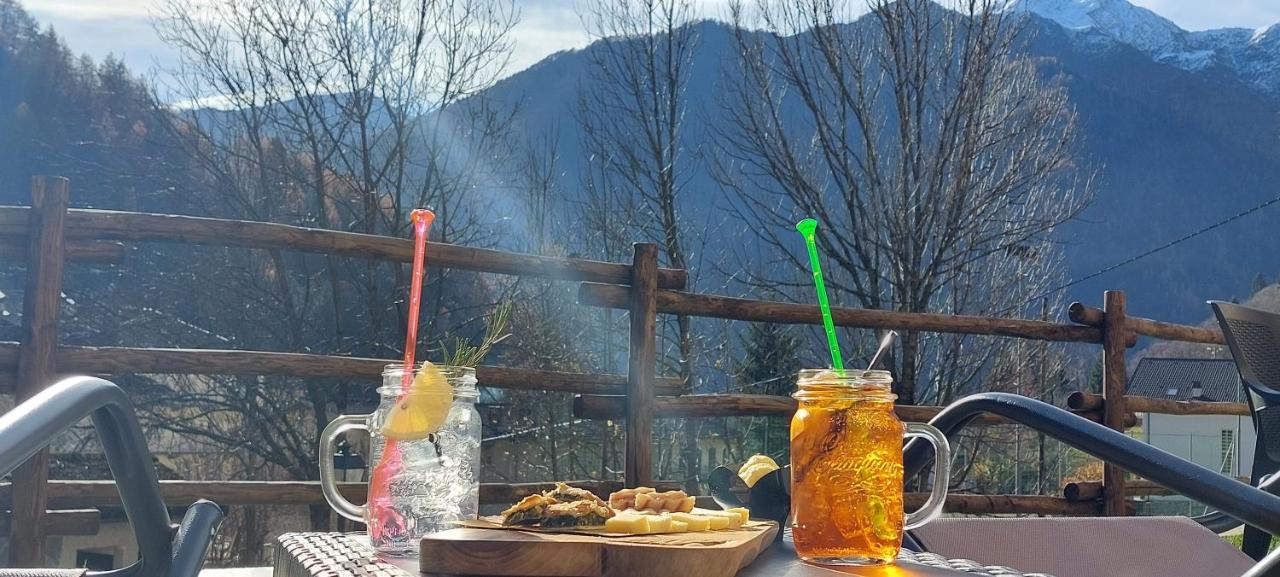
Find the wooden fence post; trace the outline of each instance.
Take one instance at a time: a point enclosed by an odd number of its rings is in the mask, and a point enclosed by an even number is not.
[[[1125,356],[1128,345],[1128,329],[1126,321],[1126,298],[1123,291],[1104,291],[1103,356],[1102,386],[1103,400],[1103,425],[1123,433],[1125,429],[1125,393],[1127,377]],[[1126,516],[1124,472],[1120,467],[1105,463],[1103,472],[1104,502],[1104,515],[1109,516]]]
[[[625,482],[630,487],[650,484],[652,480],[651,455],[651,443],[654,406],[656,361],[657,267],[658,249],[655,243],[636,243],[633,247],[632,275],[629,308],[630,335],[629,340],[628,375],[626,395]]]
[[[58,335],[57,321],[60,303],[64,255],[64,226],[68,205],[69,181],[63,177],[35,176],[32,181],[29,237],[22,324],[23,328],[15,393],[18,403],[29,398],[50,384],[55,375],[55,358]],[[48,449],[38,453],[13,472],[12,511],[9,551],[9,567],[41,567],[45,565],[45,514],[47,498]]]

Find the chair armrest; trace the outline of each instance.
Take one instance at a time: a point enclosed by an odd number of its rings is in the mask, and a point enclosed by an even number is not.
[[[138,545],[141,560],[121,569],[89,574],[107,577],[165,577],[171,565],[173,531],[167,509],[162,499],[154,466],[146,442],[127,396],[119,387],[102,379],[91,377],[71,377],[58,382],[0,416],[0,476],[8,474],[66,430],[87,416],[91,417]]]
[[[1271,552],[1267,555],[1246,573],[1241,577],[1280,577],[1280,548]]]
[[[223,519],[223,511],[213,502],[201,499],[187,509],[173,542],[173,558],[168,577],[197,577],[204,563],[208,551],[218,527]]]
[[[1104,461],[1114,464],[1274,535],[1280,535],[1280,498],[1185,460],[1128,436],[1043,402],[1010,393],[982,393],[963,398],[944,409],[929,422],[952,439],[967,424],[982,413],[992,413],[1036,430]],[[934,458],[927,443],[912,440],[904,451],[905,474],[911,476],[924,470]]]
[[[1193,520],[1212,531],[1221,534],[1241,526],[1243,522],[1221,511],[1214,510],[1191,518]],[[1274,494],[1280,493],[1280,475],[1269,475],[1263,477],[1257,486],[1258,489]]]

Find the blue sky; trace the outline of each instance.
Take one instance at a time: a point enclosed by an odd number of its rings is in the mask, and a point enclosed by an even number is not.
[[[54,26],[74,51],[98,58],[111,54],[119,56],[136,71],[141,73],[173,67],[176,55],[157,38],[148,20],[158,6],[155,0],[23,0],[24,5],[42,24]],[[575,11],[575,0],[516,0],[522,18],[514,33],[515,50],[509,71],[518,71],[559,50],[584,46],[588,41]],[[1194,30],[1231,26],[1257,28],[1280,22],[1280,0],[1130,0],[1135,4],[1146,7],[1187,29]],[[721,17],[727,0],[699,0],[704,17]]]

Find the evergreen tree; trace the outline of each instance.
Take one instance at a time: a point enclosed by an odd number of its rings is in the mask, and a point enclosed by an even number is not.
[[[772,323],[752,323],[741,339],[743,354],[735,379],[735,386],[743,393],[778,395],[789,395],[794,387],[795,375],[802,368],[798,354],[799,342],[789,326]],[[746,422],[746,431],[739,431],[745,449],[754,453],[769,454],[776,457],[785,453],[789,441],[788,420],[784,417],[753,418]]]

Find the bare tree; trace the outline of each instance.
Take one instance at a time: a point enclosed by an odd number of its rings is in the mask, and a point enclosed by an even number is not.
[[[730,11],[736,27],[738,67],[728,78],[721,105],[731,120],[717,131],[716,180],[735,194],[737,215],[782,255],[785,270],[804,270],[808,266],[792,228],[798,218],[811,215],[821,220],[817,243],[830,272],[828,285],[845,304],[907,312],[1003,315],[1026,312],[1061,274],[1052,232],[1081,210],[1088,192],[1071,161],[1076,119],[1062,86],[1044,78],[1038,62],[1019,51],[1025,36],[1015,14],[1003,11],[1000,0],[969,0],[940,5],[928,0],[870,0],[868,15],[860,16],[861,2],[833,0],[800,3],[760,0],[749,6],[736,2]],[[892,362],[900,403],[945,402],[974,388],[1000,388],[991,367],[1010,361],[992,339],[949,337],[922,339],[918,332],[904,332]],[[784,271],[750,279],[764,286],[812,290]]]
[[[216,0],[168,0],[155,27],[182,56],[171,97],[187,104],[174,113],[171,128],[189,152],[194,188],[173,195],[195,213],[405,237],[411,208],[430,205],[437,213],[433,238],[470,244],[492,243],[492,225],[502,220],[481,192],[503,177],[489,161],[504,159],[509,111],[499,110],[477,94],[499,78],[509,52],[508,33],[516,18],[511,0]],[[131,328],[169,342],[394,358],[401,352],[406,270],[402,265],[264,251],[192,251],[159,270],[215,269],[215,275],[166,275],[145,280],[159,298]],[[272,378],[222,377],[214,379],[150,380],[156,397],[151,425],[234,452],[243,451],[287,477],[314,478],[316,433],[360,391],[348,383]],[[431,271],[424,301],[424,335],[474,331],[482,309],[497,299],[486,296],[502,289],[471,274]],[[313,522],[323,522],[323,507],[313,509]]]
[[[589,35],[598,40],[590,52],[595,59],[588,83],[582,87],[578,116],[588,159],[584,183],[587,194],[586,213],[591,219],[612,219],[613,223],[597,222],[593,228],[614,236],[619,231],[634,231],[659,243],[667,266],[687,269],[690,263],[692,240],[681,217],[684,185],[693,164],[684,133],[688,105],[686,94],[697,37],[691,0],[595,0],[582,7],[582,18]],[[692,388],[694,341],[688,316],[677,316],[675,325],[676,373]],[[697,425],[692,420],[684,425],[683,456],[687,485],[696,491],[699,460]],[[660,445],[659,472],[664,462],[661,449],[671,443]],[[625,210],[638,198],[638,211]],[[617,215],[631,215],[618,223]]]

